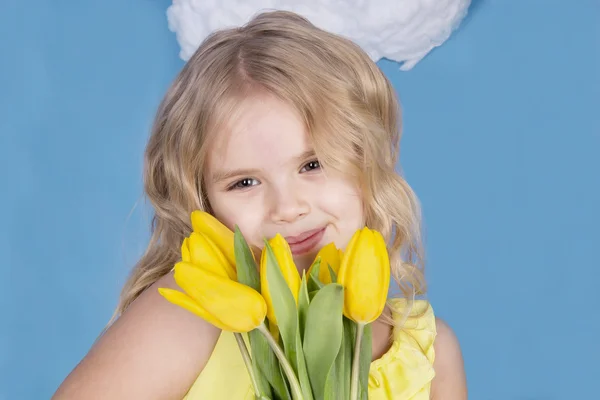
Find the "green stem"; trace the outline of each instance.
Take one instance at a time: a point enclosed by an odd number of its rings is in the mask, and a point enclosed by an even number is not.
[[[359,387],[360,356],[361,344],[363,336],[364,328],[365,324],[361,323],[357,323],[356,336],[352,367],[351,382],[351,392],[350,400],[358,400],[359,396],[358,385]]]
[[[237,342],[244,362],[248,371],[250,378],[255,394],[256,398],[262,398],[263,394],[261,391],[255,376],[252,364],[252,360],[248,350],[241,333],[234,333]]]
[[[284,353],[269,331],[263,323],[257,328],[263,335],[274,352],[279,361],[280,364],[290,384],[292,392],[292,395],[295,400],[304,400],[304,397],[301,388],[300,384],[291,365],[287,359]]]

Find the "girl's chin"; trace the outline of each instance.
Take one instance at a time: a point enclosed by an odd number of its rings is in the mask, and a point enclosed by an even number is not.
[[[300,274],[301,275],[302,275],[302,271],[308,271],[308,270],[312,264],[316,256],[316,254],[308,253],[306,254],[299,255],[292,257],[294,258],[294,262]]]

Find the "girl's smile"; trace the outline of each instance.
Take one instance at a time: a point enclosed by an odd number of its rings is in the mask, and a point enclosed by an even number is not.
[[[325,233],[327,227],[323,227],[307,231],[296,236],[286,236],[285,238],[289,245],[293,255],[300,255],[308,252],[316,248],[317,250],[322,247],[323,244],[321,243]]]

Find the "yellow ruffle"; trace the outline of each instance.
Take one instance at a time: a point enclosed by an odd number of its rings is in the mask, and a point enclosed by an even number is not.
[[[394,340],[392,346],[380,359],[373,361],[370,368],[369,385],[369,400],[429,400],[430,384],[435,374],[433,369],[434,353],[433,344],[436,333],[434,313],[429,303],[423,300],[415,300],[403,329],[394,329]],[[183,400],[253,400],[254,396],[250,381],[233,334],[229,332],[222,332],[207,364]],[[399,323],[403,323],[407,302],[403,299],[395,299],[391,301],[394,319]]]
[[[433,343],[436,335],[435,322],[433,311],[429,303],[423,300],[416,300],[404,324],[404,329],[394,329],[394,342],[390,349],[380,358],[371,363],[369,378],[369,400],[395,399],[410,400],[429,400],[431,382],[435,374],[433,369],[434,353]],[[394,320],[401,324],[408,303],[403,299],[395,299],[391,301],[394,314]]]

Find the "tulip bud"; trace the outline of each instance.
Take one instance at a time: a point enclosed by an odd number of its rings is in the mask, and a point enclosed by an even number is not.
[[[177,284],[183,289],[185,293],[173,289],[159,288],[159,293],[169,301],[191,312],[217,327],[223,330],[235,332],[249,332],[261,325],[266,317],[267,307],[264,299],[258,292],[247,286],[232,280],[227,277],[188,263],[182,262],[176,264],[174,277]]]
[[[365,227],[354,234],[344,253],[336,281],[344,287],[344,315],[355,322],[366,324],[370,323],[379,317],[383,311],[387,298],[390,279],[390,263],[385,241],[380,233]]]
[[[316,262],[320,259],[319,273],[318,278],[324,284],[332,283],[329,267],[333,270],[336,275],[338,273],[342,256],[342,251],[336,248],[335,243],[329,243],[320,250],[315,258],[315,260],[309,269],[306,275],[310,276],[312,270]]]
[[[202,233],[192,232],[188,238],[184,239],[182,246],[182,261],[187,262],[211,271],[212,272],[223,276],[233,280],[237,280],[237,273],[234,265],[229,262],[219,248],[210,237]]]
[[[209,213],[198,210],[191,212],[191,219],[192,227],[194,232],[202,233],[211,239],[225,256],[229,263],[234,266],[236,262],[234,250],[234,233],[213,216]]]

